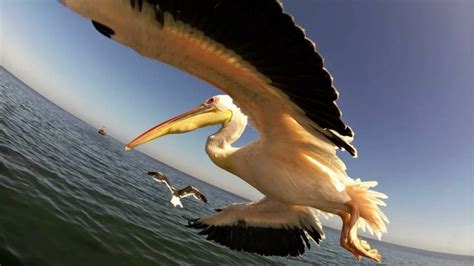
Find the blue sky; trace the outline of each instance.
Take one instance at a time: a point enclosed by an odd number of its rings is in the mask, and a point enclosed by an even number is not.
[[[388,233],[384,239],[390,242],[437,251],[474,255],[473,182],[473,139],[474,35],[474,4],[466,1],[284,1],[285,10],[293,15],[316,45],[322,55],[340,93],[338,104],[344,113],[343,118],[356,132],[355,144],[359,151],[359,159],[354,159],[341,153],[352,177],[380,181],[377,189],[389,195],[388,206],[385,211],[391,222]],[[74,14],[53,0],[1,0],[0,5],[0,59],[3,66],[33,88],[63,108],[96,127],[107,126],[111,135],[125,143],[151,126],[193,107],[206,98],[221,93],[204,82],[161,63],[140,56],[130,49],[103,37],[93,29],[90,22]],[[216,131],[217,126],[182,135],[172,135],[143,146],[140,150],[168,164],[210,183],[252,199],[261,197],[258,193],[239,179],[219,169],[210,162],[203,150],[207,136]],[[245,144],[259,135],[249,127],[238,144]],[[338,220],[329,220],[328,224],[337,226]]]

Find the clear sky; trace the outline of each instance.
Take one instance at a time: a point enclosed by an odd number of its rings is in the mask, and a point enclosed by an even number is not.
[[[380,181],[377,189],[389,195],[385,212],[390,219],[389,232],[383,239],[390,242],[436,251],[474,255],[473,182],[473,156],[474,18],[474,1],[306,1],[284,1],[285,10],[293,15],[316,45],[322,55],[340,93],[338,104],[344,113],[343,118],[356,132],[355,144],[359,151],[359,159],[354,159],[341,153],[352,177]],[[127,142],[150,127],[195,106],[207,97],[221,93],[208,84],[161,63],[140,56],[130,49],[101,36],[88,21],[78,16],[53,0],[0,0],[0,59],[3,66],[34,89],[71,113],[97,127],[104,125],[109,129],[110,134],[123,142]],[[171,135],[143,146],[140,150],[160,160],[207,182],[252,199],[258,199],[261,195],[239,179],[219,169],[211,163],[204,151],[206,137],[216,131],[217,126],[182,135]],[[247,129],[238,144],[245,144],[259,135],[251,129]],[[335,225],[338,221],[330,220],[329,225]]]

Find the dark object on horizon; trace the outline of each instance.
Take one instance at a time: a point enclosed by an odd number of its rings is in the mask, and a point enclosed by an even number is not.
[[[104,136],[107,135],[107,129],[104,127],[103,127],[99,129],[98,132],[100,134]]]
[[[193,197],[206,203],[208,203],[208,201],[206,197],[196,188],[192,186],[188,186],[182,189],[177,189],[172,186],[168,179],[163,173],[159,172],[148,172],[148,175],[153,176],[154,180],[158,182],[165,183],[172,195],[172,197],[170,201],[173,205],[175,207],[179,206],[183,209],[183,206],[180,200],[182,198],[188,197],[189,196],[193,196]]]

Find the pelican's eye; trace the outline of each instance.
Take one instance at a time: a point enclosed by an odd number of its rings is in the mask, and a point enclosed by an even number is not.
[[[210,98],[207,100],[206,100],[205,104],[207,105],[212,104],[215,100],[215,98],[213,97],[211,98]]]

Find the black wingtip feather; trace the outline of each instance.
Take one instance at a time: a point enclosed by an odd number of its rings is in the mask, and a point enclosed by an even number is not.
[[[95,29],[100,32],[100,33],[108,38],[112,38],[110,37],[115,34],[114,30],[109,27],[94,20],[91,20],[92,23]]]
[[[202,194],[200,194],[200,198],[203,202],[208,203],[208,201],[206,197]]]
[[[198,229],[202,229],[198,234],[206,236],[206,239],[228,247],[233,250],[244,251],[258,254],[266,256],[298,256],[304,254],[306,248],[311,248],[305,232],[302,228],[296,227],[281,227],[277,228],[269,227],[259,227],[248,224],[244,221],[240,219],[235,225],[210,225],[199,222],[199,219],[190,219],[188,222],[188,227]],[[321,238],[320,234],[315,230],[312,229],[307,232],[318,244]]]
[[[330,136],[325,135],[327,138],[337,146],[340,148],[345,150],[349,152],[353,157],[357,157],[357,151],[354,147],[354,146],[348,143],[342,139],[338,136],[329,132],[330,134]],[[351,129],[348,126],[349,130]]]
[[[322,238],[319,232],[316,230],[312,228],[306,231],[308,232],[308,233],[315,242],[319,245],[320,242]]]

